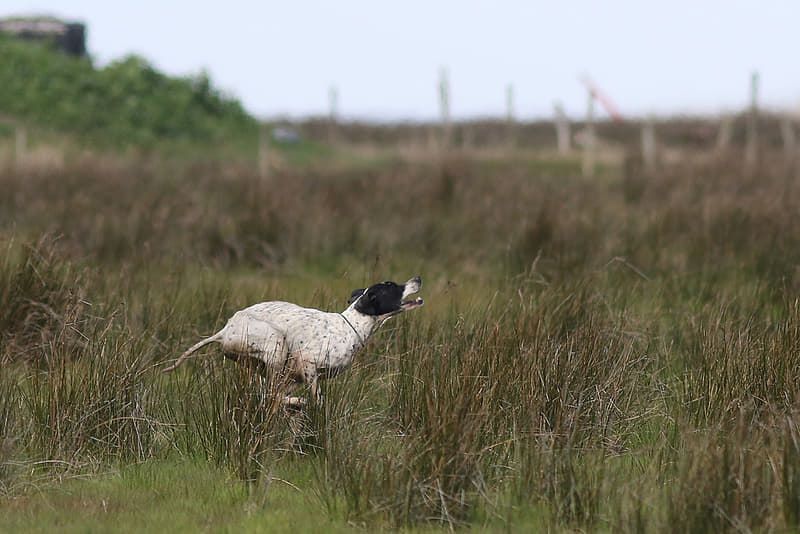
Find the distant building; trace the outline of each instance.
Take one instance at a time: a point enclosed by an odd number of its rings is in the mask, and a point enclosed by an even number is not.
[[[85,38],[87,29],[83,23],[62,21],[53,17],[11,17],[0,19],[0,34],[10,35],[22,39],[49,42],[65,53],[76,56],[86,56]]]

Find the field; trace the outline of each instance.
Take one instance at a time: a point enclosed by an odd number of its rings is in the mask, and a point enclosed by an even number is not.
[[[712,157],[691,152],[653,172],[609,159],[594,178],[581,177],[579,160],[516,149],[419,154],[308,145],[275,149],[278,162],[267,177],[258,176],[253,161],[130,153],[75,153],[56,164],[3,166],[0,176],[0,531],[108,531],[159,530],[302,531],[369,529],[527,531],[698,532],[792,530],[800,525],[800,175],[768,148],[757,169],[745,169],[738,151]],[[267,386],[211,348],[170,376],[159,369],[197,340],[217,330],[233,312],[259,300],[287,300],[325,309],[343,309],[352,289],[388,279],[399,281],[421,274],[426,306],[389,323],[373,338],[348,373],[325,384],[326,403],[304,414],[298,430],[290,415],[273,409]]]

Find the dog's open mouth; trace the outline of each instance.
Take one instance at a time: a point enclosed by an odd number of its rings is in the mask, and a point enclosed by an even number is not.
[[[419,307],[424,304],[424,300],[421,298],[415,298],[417,299],[406,300],[401,303],[401,309],[405,311]]]
[[[422,287],[422,280],[418,275],[410,280],[405,284],[401,302],[401,311],[407,311],[422,306],[424,303],[423,298],[407,299],[410,295],[416,294]]]

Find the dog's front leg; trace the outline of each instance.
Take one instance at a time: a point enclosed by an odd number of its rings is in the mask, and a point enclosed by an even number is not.
[[[281,377],[282,384],[279,385],[278,394],[282,399],[283,407],[291,411],[301,411],[305,406],[306,402],[303,398],[293,395],[294,391],[298,384],[292,380],[291,377]]]
[[[307,405],[306,400],[298,396],[286,395],[285,394],[283,402],[287,408],[295,410],[301,410]],[[313,401],[318,406],[322,404],[322,396],[318,378],[317,379],[316,374],[310,383],[310,388]]]
[[[319,406],[322,402],[322,397],[319,385],[319,378],[315,363],[307,362],[302,366],[302,380],[310,389],[312,402]]]

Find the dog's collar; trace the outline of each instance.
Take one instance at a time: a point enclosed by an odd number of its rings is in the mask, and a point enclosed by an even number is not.
[[[365,346],[365,341],[352,324],[342,313],[338,313],[342,318],[348,325],[354,333],[361,344],[361,346]]]

